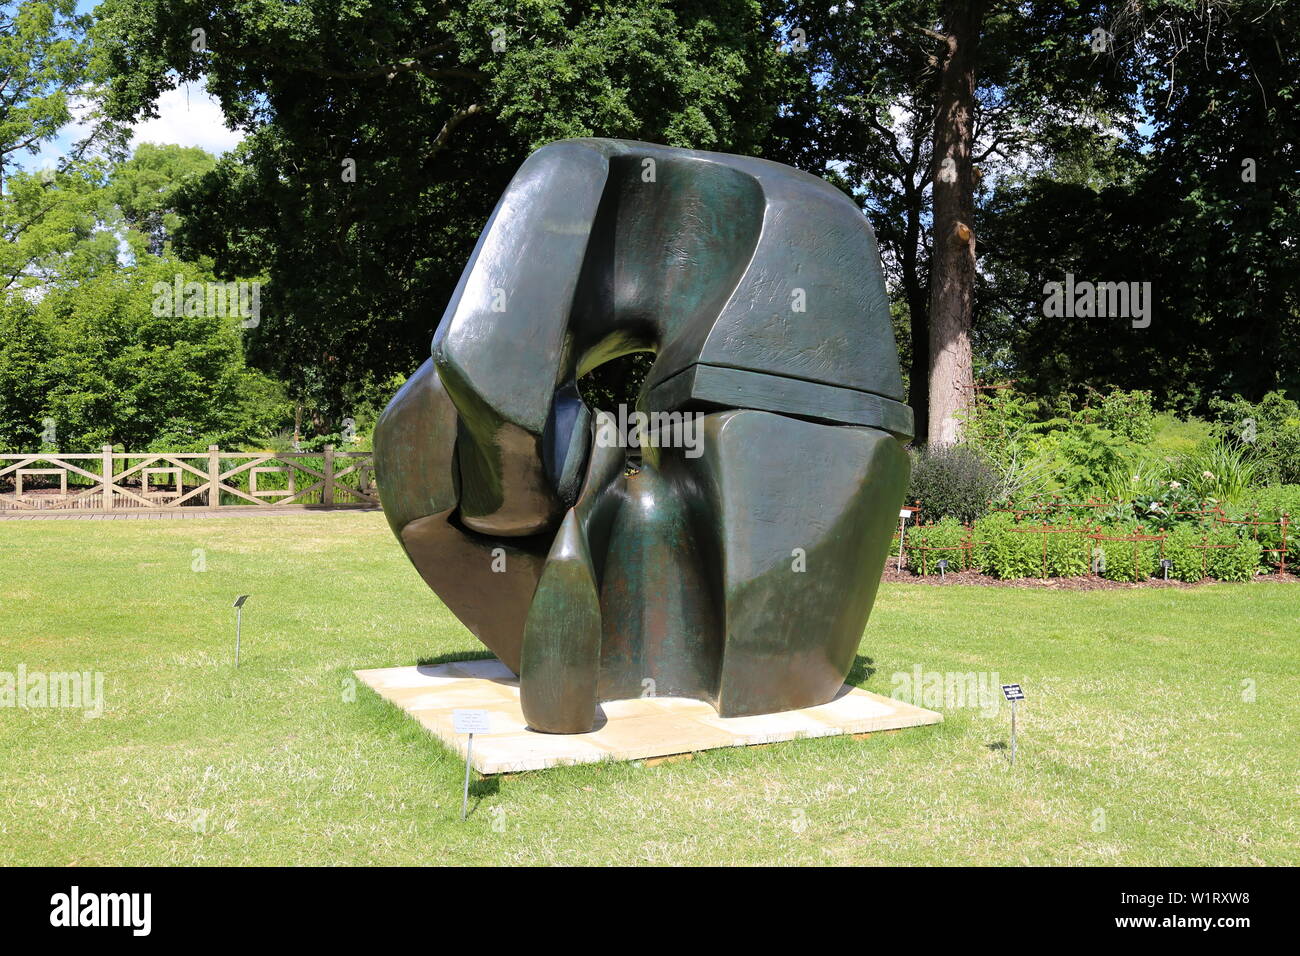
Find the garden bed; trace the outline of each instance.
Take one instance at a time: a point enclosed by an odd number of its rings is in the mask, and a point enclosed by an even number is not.
[[[919,575],[907,567],[905,558],[903,570],[897,570],[895,557],[890,559],[882,575],[882,581],[894,583],[909,583],[939,585],[954,585],[1071,591],[1113,590],[1143,588],[1162,588],[1180,590],[1188,590],[1223,582],[1207,577],[1197,582],[1186,582],[1173,579],[1153,578],[1135,582],[1112,580],[1096,575],[1057,577],[1000,578],[974,570],[947,572],[943,575],[933,574]],[[1300,575],[1290,573],[1280,574],[1275,572],[1257,575],[1251,580],[1260,581],[1300,583]]]

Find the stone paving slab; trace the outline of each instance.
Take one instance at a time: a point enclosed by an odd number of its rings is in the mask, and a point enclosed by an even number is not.
[[[864,733],[940,723],[943,718],[937,713],[846,685],[835,699],[825,705],[775,714],[733,718],[720,718],[710,704],[692,699],[660,697],[606,702],[599,706],[596,728],[587,734],[561,735],[540,733],[527,728],[519,704],[519,681],[499,660],[486,659],[442,664],[359,670],[354,673],[366,685],[417,720],[448,747],[464,757],[467,737],[453,733],[453,711],[462,708],[488,711],[490,733],[475,735],[471,763],[483,775],[543,769],[562,765],[654,758],[724,747],[759,745],[799,738]]]

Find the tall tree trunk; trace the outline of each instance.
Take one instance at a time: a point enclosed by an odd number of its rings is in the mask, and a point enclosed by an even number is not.
[[[972,155],[977,50],[986,0],[946,0],[943,9],[943,30],[946,36],[934,130],[933,235],[930,281],[929,338],[929,445],[951,444],[959,438],[959,414],[970,406],[974,393],[971,336],[975,281],[974,182]]]
[[[918,251],[921,229],[919,204],[922,200],[918,193],[916,204],[908,195],[907,223],[902,254],[902,282],[909,312],[911,347],[908,392],[908,404],[913,409],[915,442],[920,445],[927,439],[929,418],[929,327],[926,289],[919,273]]]

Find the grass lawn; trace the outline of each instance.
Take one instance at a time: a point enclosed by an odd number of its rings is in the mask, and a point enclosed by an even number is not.
[[[0,864],[689,864],[1299,864],[1300,590],[1273,583],[1078,593],[898,584],[882,587],[853,680],[888,695],[898,672],[988,672],[1025,686],[1016,768],[1007,766],[1008,712],[946,707],[944,724],[869,737],[797,741],[756,749],[713,751],[662,765],[612,764],[537,772],[476,783],[469,822],[458,823],[462,763],[402,714],[350,679],[351,671],[482,649],[416,576],[378,514],[128,521],[0,522],[0,671],[103,671],[106,707],[97,720],[74,710],[0,708]],[[241,669],[231,667],[234,595],[248,591]]]

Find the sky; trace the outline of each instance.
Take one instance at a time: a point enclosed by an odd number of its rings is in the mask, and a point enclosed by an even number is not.
[[[159,117],[132,125],[131,149],[143,142],[196,146],[218,155],[234,147],[243,137],[242,133],[229,130],[225,125],[222,112],[216,100],[208,94],[202,83],[182,86],[161,95],[157,104]],[[75,124],[65,128],[58,137],[44,144],[40,152],[34,155],[23,153],[18,163],[23,169],[36,170],[52,165],[64,154],[71,143],[82,134]],[[78,0],[78,12],[89,12],[98,4],[99,0]]]

